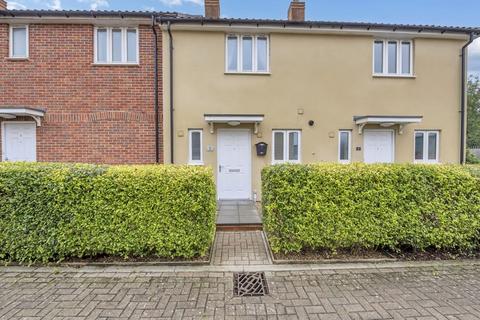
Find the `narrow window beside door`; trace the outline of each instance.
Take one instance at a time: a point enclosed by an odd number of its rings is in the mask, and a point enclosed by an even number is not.
[[[24,59],[28,58],[29,52],[29,45],[28,26],[10,26],[10,58]]]
[[[301,132],[298,130],[273,130],[273,142],[272,163],[284,163],[288,162],[295,163],[300,163],[301,141]]]
[[[415,131],[415,162],[420,163],[439,163],[439,131]]]
[[[189,164],[198,165],[203,165],[202,143],[202,130],[189,130]]]
[[[338,147],[339,151],[339,162],[342,163],[350,163],[351,159],[351,131],[345,130],[341,130],[343,131],[339,131],[339,143]]]

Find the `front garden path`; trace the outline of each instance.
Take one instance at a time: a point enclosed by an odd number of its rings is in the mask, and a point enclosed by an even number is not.
[[[262,265],[271,264],[265,243],[264,235],[262,231],[244,231],[242,232],[217,232],[214,248],[214,253],[212,261],[213,265]]]

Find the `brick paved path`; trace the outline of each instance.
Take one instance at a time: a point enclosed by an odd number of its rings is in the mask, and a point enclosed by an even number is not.
[[[214,265],[261,265],[270,264],[268,257],[262,231],[245,231],[243,232],[217,232],[216,236],[214,256],[212,261]]]
[[[480,319],[480,265],[465,264],[438,268],[426,267],[395,269],[367,269],[266,272],[271,294],[264,297],[243,298],[233,297],[232,273],[214,272],[175,273],[171,272],[158,273],[153,269],[141,272],[133,272],[127,268],[114,273],[81,270],[63,270],[47,269],[42,272],[27,271],[19,272],[14,268],[0,268],[0,319],[161,319],[165,318],[190,319],[255,319],[436,319]]]

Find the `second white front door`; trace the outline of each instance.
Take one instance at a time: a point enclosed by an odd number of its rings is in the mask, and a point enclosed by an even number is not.
[[[364,163],[394,163],[394,130],[364,130]]]
[[[7,121],[3,123],[2,137],[3,135],[3,161],[36,161],[36,125],[32,122],[9,122]]]
[[[237,129],[219,129],[217,132],[218,136],[217,147],[217,190],[219,199],[251,199],[251,135],[249,130]]]

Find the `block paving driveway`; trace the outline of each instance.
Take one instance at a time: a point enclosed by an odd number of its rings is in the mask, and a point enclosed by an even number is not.
[[[265,272],[271,294],[261,297],[233,297],[233,273],[228,270],[239,266],[230,265],[195,267],[178,268],[166,267],[55,268],[0,267],[0,319],[238,319],[474,319],[480,319],[480,262],[450,263],[407,267],[400,264],[385,264],[374,267],[365,265],[352,267],[337,265],[306,270],[296,266],[269,266],[260,258],[258,267],[249,263],[248,268],[257,268]],[[243,241],[237,236],[241,243],[251,243],[258,248],[257,241]]]

